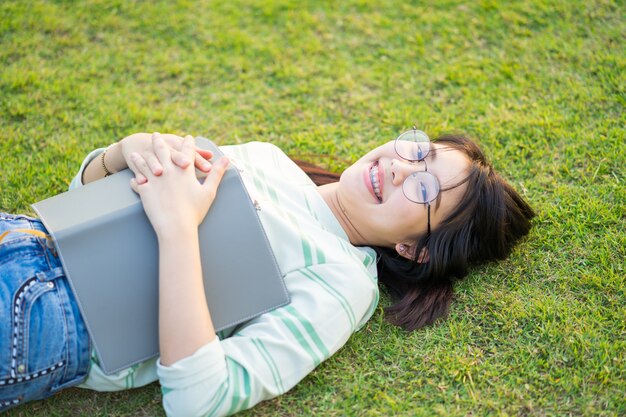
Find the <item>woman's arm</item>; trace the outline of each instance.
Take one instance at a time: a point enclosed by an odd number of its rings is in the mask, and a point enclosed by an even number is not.
[[[375,264],[371,264],[370,273],[363,264],[351,263],[342,264],[333,263],[315,265],[286,273],[285,281],[290,283],[291,304],[261,316],[239,328],[231,337],[205,345],[192,355],[168,367],[158,365],[158,374],[164,394],[163,404],[168,416],[220,416],[229,415],[281,394],[292,388],[322,362],[331,356],[346,342],[350,335],[370,317],[375,308],[378,295],[375,280],[368,275],[375,274]],[[328,282],[323,287],[310,277],[322,277]]]
[[[114,173],[129,168],[135,173],[140,184],[146,179],[137,169],[129,155],[137,152],[145,159],[153,174],[157,176],[161,174],[163,167],[153,153],[151,135],[146,133],[137,133],[124,138],[108,147],[106,151],[91,160],[82,173],[82,179],[83,185],[102,178],[108,173]],[[179,167],[184,168],[194,161],[195,167],[204,172],[211,170],[208,161],[212,155],[210,151],[195,148],[195,153],[190,159],[184,156],[181,151],[184,138],[171,134],[165,134],[160,136],[171,149],[171,161]]]
[[[160,361],[164,366],[168,366],[183,358],[191,355],[197,350],[211,341],[216,337],[212,321],[206,301],[202,277],[197,226],[159,236],[159,331]]]
[[[147,180],[141,183],[135,177],[131,182],[131,186],[140,196],[146,213],[158,237],[159,249],[159,322],[160,360],[163,365],[167,366],[190,355],[216,337],[205,297],[199,251],[198,228],[212,204],[220,182],[228,163],[227,159],[222,159],[212,168],[202,184],[197,180],[193,166],[182,168],[172,162],[173,152],[159,134],[154,134],[152,140],[153,155],[163,168],[159,176],[155,175],[145,158],[136,152],[132,153],[131,159],[138,171]],[[195,148],[193,139],[189,136],[184,139],[181,150],[182,155],[191,161],[194,156]]]

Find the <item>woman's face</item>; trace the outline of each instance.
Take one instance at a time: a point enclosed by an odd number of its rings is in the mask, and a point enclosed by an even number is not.
[[[364,242],[351,242],[355,244],[395,247],[399,244],[412,244],[415,239],[427,232],[428,208],[426,204],[418,204],[407,199],[403,192],[402,186],[406,177],[416,171],[424,171],[426,166],[429,172],[438,180],[441,190],[445,189],[458,183],[466,177],[470,164],[468,157],[461,151],[434,143],[424,161],[410,162],[400,158],[395,151],[393,140],[369,152],[341,174],[338,190],[339,201],[350,221]],[[447,217],[458,203],[467,185],[465,184],[449,190],[441,191],[438,196],[431,204],[431,229],[435,229],[442,220]]]

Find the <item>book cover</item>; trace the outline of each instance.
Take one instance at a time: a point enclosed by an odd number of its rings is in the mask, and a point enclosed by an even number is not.
[[[37,203],[33,207],[54,239],[63,265],[78,302],[104,371],[111,373],[158,355],[158,247],[156,235],[143,210],[140,198],[130,189],[129,182],[133,175],[129,169]],[[257,213],[236,168],[231,165],[226,171],[213,204],[199,229],[205,295],[216,331],[228,328],[290,302],[283,279]],[[213,143],[203,138],[196,138],[197,146],[213,151],[216,158],[222,154]]]

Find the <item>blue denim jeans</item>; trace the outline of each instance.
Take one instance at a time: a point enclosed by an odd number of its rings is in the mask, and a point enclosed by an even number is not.
[[[40,221],[29,217],[0,213],[0,235],[9,230],[0,243],[0,412],[28,401],[45,398],[63,389],[80,383],[86,376],[89,370],[91,345],[88,334],[73,294],[53,246],[48,239],[26,233],[17,229],[39,230],[48,233]]]

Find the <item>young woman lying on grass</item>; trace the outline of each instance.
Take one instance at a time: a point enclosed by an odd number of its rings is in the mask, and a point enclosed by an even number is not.
[[[136,174],[130,185],[139,195],[159,241],[159,317],[160,357],[109,376],[104,374],[91,350],[89,337],[58,258],[47,242],[45,228],[38,219],[6,214],[0,215],[0,261],[2,312],[0,339],[0,410],[45,397],[72,385],[106,392],[136,387],[160,380],[164,407],[169,416],[229,415],[286,392],[346,343],[351,334],[363,326],[374,312],[378,301],[377,280],[383,283],[397,301],[385,311],[390,322],[409,330],[419,329],[446,315],[452,298],[454,282],[467,275],[469,266],[507,257],[515,243],[530,231],[533,209],[495,172],[475,143],[461,135],[442,136],[432,143],[424,133],[413,129],[368,153],[338,176],[301,162],[301,166],[319,181],[316,186],[303,171],[274,145],[259,142],[220,148],[241,169],[247,189],[264,207],[259,213],[291,297],[291,303],[216,336],[202,284],[197,229],[212,204],[229,159],[223,158],[210,166],[210,153],[196,148],[192,137],[138,134],[89,154],[71,185],[72,189],[128,167]],[[196,167],[208,174],[202,185],[196,178]]]

